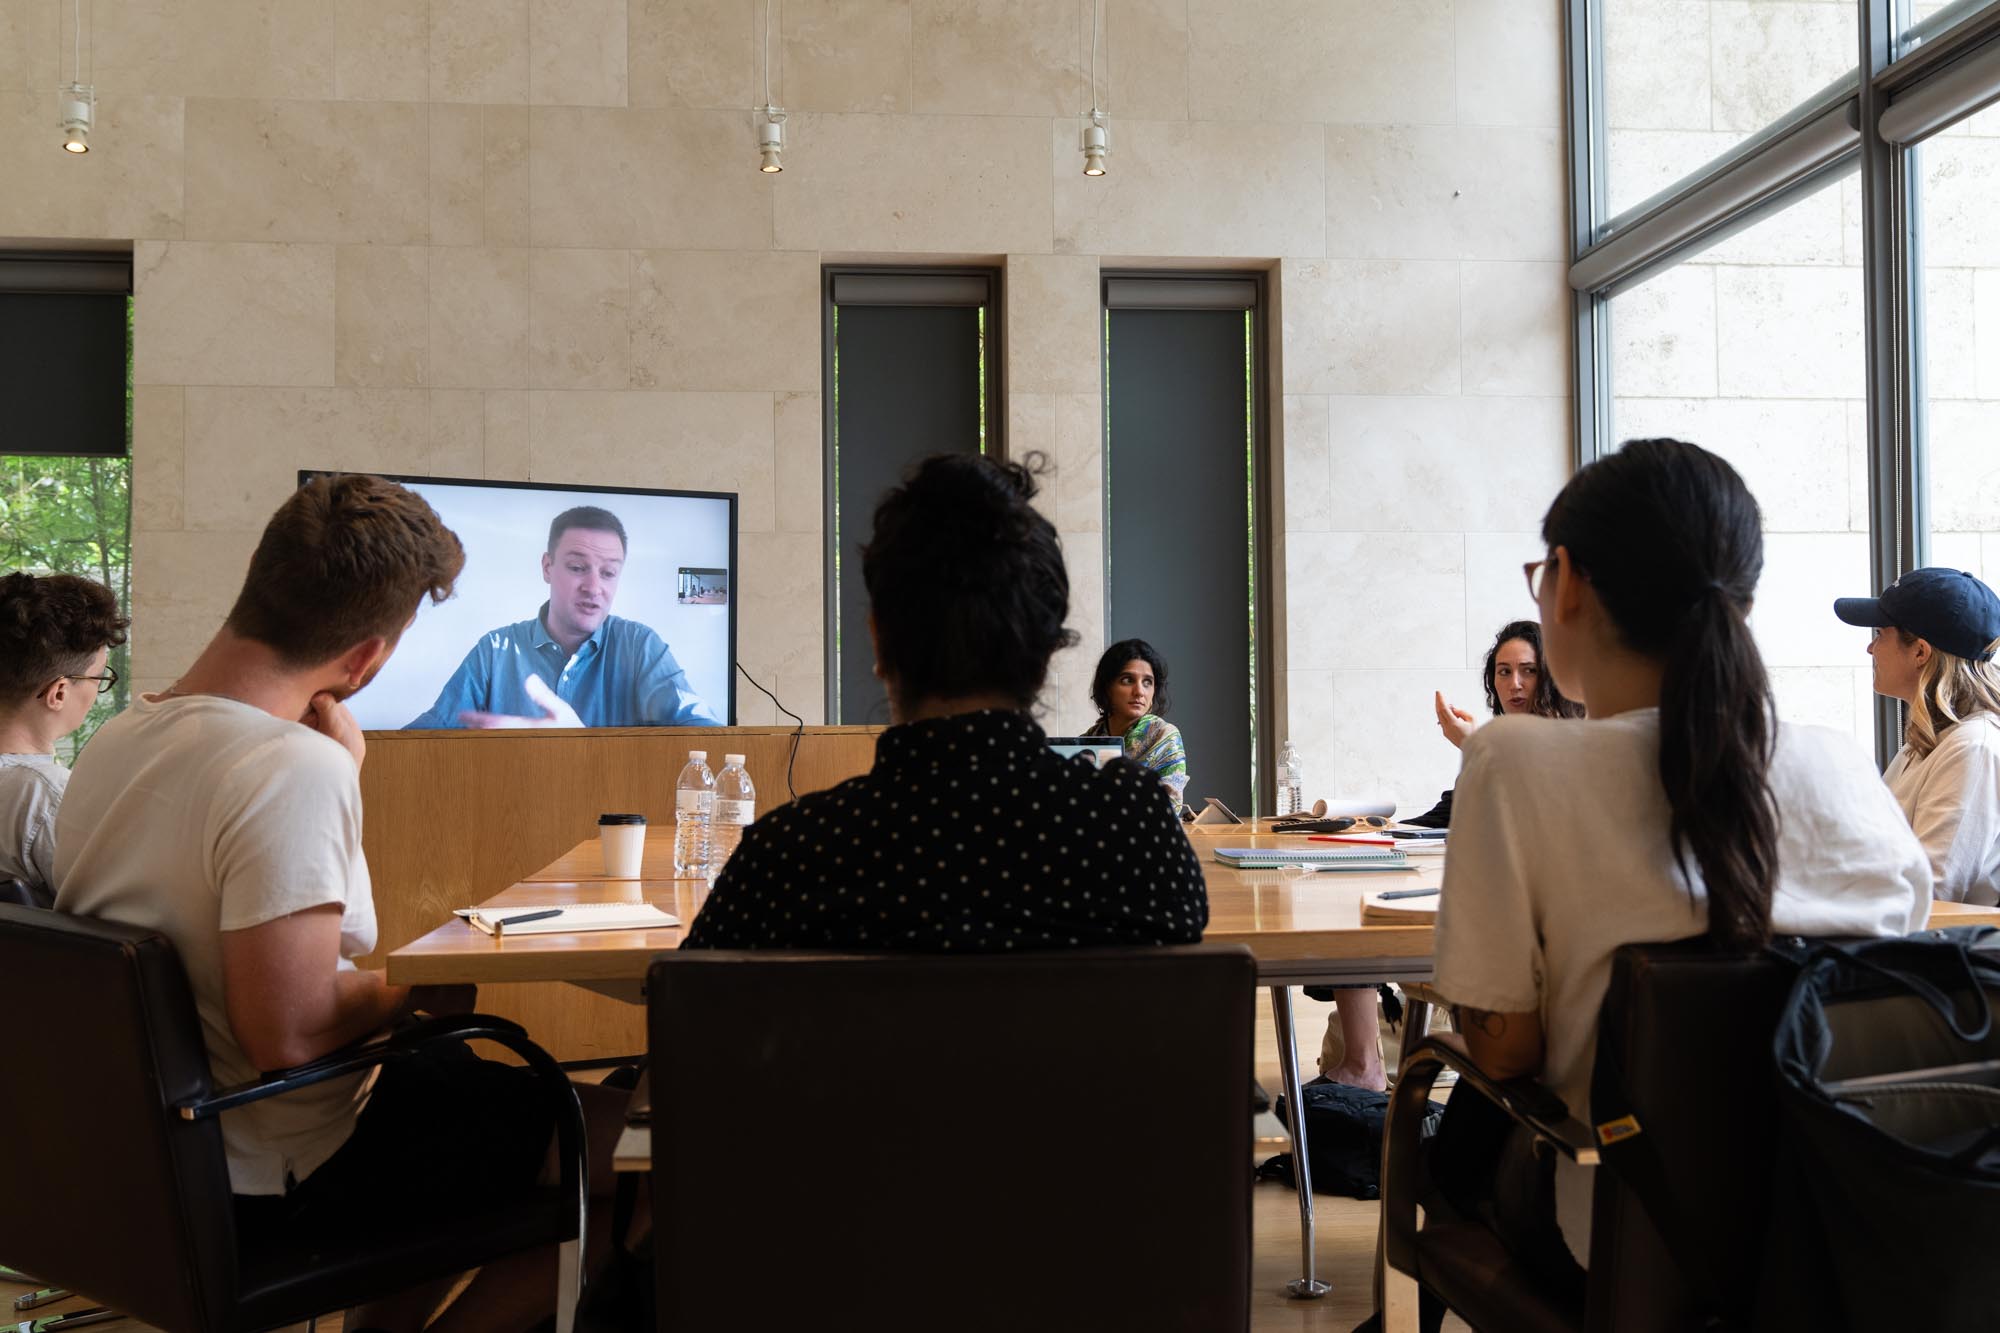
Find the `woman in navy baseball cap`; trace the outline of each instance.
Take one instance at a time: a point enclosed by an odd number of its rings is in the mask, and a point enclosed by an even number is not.
[[[1883,775],[1931,859],[1935,897],[1990,905],[2000,901],[2000,660],[2000,597],[1970,572],[1927,567],[1903,575],[1877,597],[1837,599],[1834,614],[1849,624],[1872,628],[1873,689],[1909,705],[1905,742]]]

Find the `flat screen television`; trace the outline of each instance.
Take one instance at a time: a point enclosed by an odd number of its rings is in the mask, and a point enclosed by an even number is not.
[[[426,600],[386,666],[349,704],[363,728],[377,730],[529,725],[602,726],[731,725],[735,716],[737,495],[725,493],[388,476],[424,497],[462,542],[467,559],[452,598],[435,606]],[[299,484],[325,473],[306,469]]]

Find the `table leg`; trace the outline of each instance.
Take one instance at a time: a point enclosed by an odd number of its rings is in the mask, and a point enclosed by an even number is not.
[[[1314,1214],[1304,1121],[1304,1111],[1290,986],[1273,985],[1270,991],[1279,1049],[1284,1092],[1290,1113],[1293,1162],[1300,1209],[1303,1276],[1287,1283],[1288,1295],[1300,1299],[1319,1299],[1330,1292],[1329,1284],[1316,1278]]]

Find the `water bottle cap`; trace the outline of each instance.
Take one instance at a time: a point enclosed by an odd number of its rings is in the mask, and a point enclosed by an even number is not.
[[[745,757],[740,754],[726,754],[724,757],[725,761],[725,765],[731,765],[742,766],[745,761]]]
[[[689,753],[689,762],[706,762],[707,754],[706,750],[691,750]]]

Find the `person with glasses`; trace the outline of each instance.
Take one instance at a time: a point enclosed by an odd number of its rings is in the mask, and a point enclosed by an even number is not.
[[[1434,986],[1454,1004],[1454,1027],[1469,1054],[1493,1079],[1535,1078],[1587,1120],[1598,1015],[1619,946],[1705,937],[1720,949],[1755,954],[1777,933],[1813,937],[1892,936],[1923,928],[1929,914],[1929,861],[1870,762],[1844,734],[1778,722],[1766,668],[1747,621],[1764,562],[1761,510],[1735,469],[1717,455],[1676,439],[1635,440],[1576,472],[1541,523],[1547,555],[1526,569],[1542,627],[1547,668],[1563,694],[1587,708],[1586,720],[1499,717],[1465,741],[1436,929]],[[1581,1297],[1590,1236],[1590,1172],[1557,1160],[1551,1174],[1519,1138],[1482,1159],[1483,1180],[1437,1179],[1445,1193],[1492,1208],[1507,1248],[1551,1290]],[[1437,1142],[1456,1132],[1449,1114]]]
[[[1970,572],[1923,567],[1900,577],[1878,596],[1837,599],[1833,611],[1844,622],[1872,629],[1873,688],[1877,693],[1902,700],[1909,707],[1903,743],[1883,777],[1930,857],[1936,898],[1990,905],[2000,902],[2000,661],[2000,597]]]
[[[118,680],[107,664],[109,649],[124,643],[129,622],[119,611],[114,595],[99,583],[68,574],[39,576],[17,571],[0,578],[0,878],[20,881],[34,900],[47,906],[53,899],[55,824],[70,773],[53,757],[56,742],[77,730],[100,695]]]

